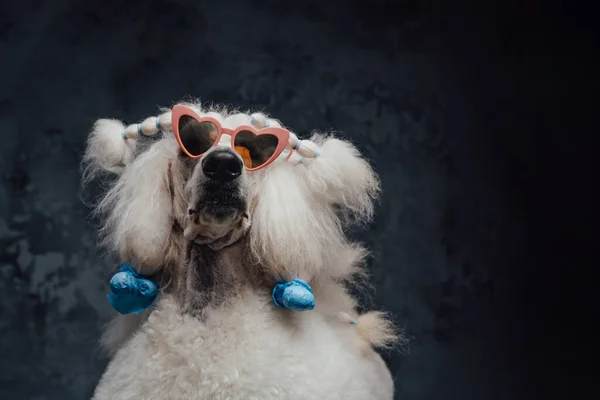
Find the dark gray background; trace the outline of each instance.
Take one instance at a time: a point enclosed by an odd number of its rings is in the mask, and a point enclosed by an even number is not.
[[[375,290],[370,306],[390,311],[413,339],[408,354],[385,354],[396,380],[398,399],[522,399],[574,394],[568,379],[587,377],[561,330],[578,320],[565,305],[566,291],[584,278],[565,275],[563,265],[580,266],[575,259],[561,255],[578,232],[574,223],[588,218],[584,207],[592,199],[579,195],[583,174],[591,169],[591,160],[575,151],[586,117],[595,113],[585,96],[598,86],[593,18],[566,8],[551,8],[535,1],[506,1],[475,8],[447,2],[337,1],[320,4],[316,1],[127,1],[24,0],[1,2],[0,18],[0,399],[88,399],[107,362],[96,346],[100,329],[112,313],[105,297],[108,276],[116,269],[97,251],[94,231],[79,195],[79,162],[92,121],[107,116],[135,123],[186,96],[268,111],[297,132],[336,129],[355,142],[374,165],[382,179],[384,192],[373,227],[356,235],[375,251],[371,266]],[[578,179],[567,171],[578,160]],[[569,216],[563,202],[576,200]]]

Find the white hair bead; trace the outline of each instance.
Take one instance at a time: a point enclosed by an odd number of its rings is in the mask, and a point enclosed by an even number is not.
[[[306,140],[302,141],[298,141],[298,142],[295,147],[296,152],[297,152],[302,156],[306,158],[315,158],[319,151],[319,147],[313,142]]]
[[[259,113],[252,113],[250,117],[252,125],[257,128],[260,129],[265,127],[268,126],[268,122],[266,118],[263,114]]]
[[[141,130],[143,135],[146,136],[152,136],[156,134],[159,130],[156,123],[156,117],[150,117],[146,119],[141,123]]]
[[[137,124],[133,124],[126,127],[125,132],[125,136],[129,139],[136,139],[140,136],[138,132],[138,126]]]
[[[173,112],[169,111],[158,116],[159,122],[162,129],[167,129],[171,128],[172,118],[172,113]]]
[[[290,146],[295,149],[299,140],[297,136],[294,133],[290,132],[290,136],[289,141]]]
[[[282,127],[278,120],[274,119],[268,119],[267,121],[268,125],[266,126],[271,127],[282,128]]]

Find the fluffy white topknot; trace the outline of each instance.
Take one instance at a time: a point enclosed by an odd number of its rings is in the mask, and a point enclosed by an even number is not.
[[[124,140],[122,133],[126,126],[120,121],[112,119],[99,119],[94,125],[91,133],[88,139],[88,145],[83,159],[85,167],[84,176],[85,181],[91,180],[102,171],[108,171],[119,175],[132,159],[136,149],[136,140]]]

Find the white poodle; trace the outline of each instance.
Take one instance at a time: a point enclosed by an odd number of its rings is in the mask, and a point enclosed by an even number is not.
[[[295,399],[392,400],[394,387],[390,372],[374,348],[389,348],[397,342],[396,331],[382,313],[374,312],[358,315],[356,301],[349,293],[347,284],[364,280],[362,266],[366,250],[345,238],[344,229],[371,219],[374,200],[379,191],[378,177],[352,144],[328,135],[315,134],[310,140],[302,140],[262,113],[247,114],[183,103],[128,128],[116,120],[98,119],[90,136],[84,160],[86,183],[106,171],[117,175],[95,210],[103,219],[102,242],[140,275],[159,284],[161,293],[147,311],[118,316],[107,329],[102,341],[113,356],[95,391],[94,399]]]

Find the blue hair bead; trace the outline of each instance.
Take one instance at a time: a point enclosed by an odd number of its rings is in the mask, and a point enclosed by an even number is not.
[[[317,148],[315,152],[314,158],[315,158],[319,157],[321,153],[321,149],[319,148]]]
[[[116,294],[126,294],[133,293],[136,286],[135,277],[131,274],[127,272],[119,272],[113,276],[110,282],[110,287],[112,292]]]
[[[137,131],[139,135],[143,135],[142,129],[141,127],[141,123],[138,123],[137,126]]]
[[[110,282],[111,291],[107,296],[109,302],[120,314],[129,314],[131,313],[138,314],[151,306],[157,297],[159,288],[156,283],[137,274],[131,265],[125,264],[121,266],[120,271],[113,276]]]
[[[294,145],[294,150],[298,150],[300,147],[302,140],[298,139],[298,140],[295,146]]]
[[[310,285],[301,279],[295,279],[288,282],[280,282],[276,284],[272,292],[272,298],[276,306],[298,311],[305,311],[314,309],[315,305],[315,299]]]
[[[138,279],[138,290],[142,297],[151,297],[156,295],[157,291],[157,285],[153,282],[149,280],[145,279]]]
[[[160,121],[159,117],[156,117],[155,123],[157,128],[158,129],[160,130],[161,128]]]
[[[126,133],[124,129],[121,133],[123,140],[126,140],[124,141],[128,140],[128,136],[127,138]]]

